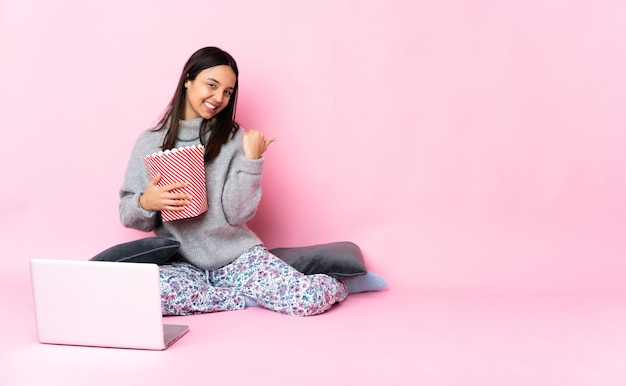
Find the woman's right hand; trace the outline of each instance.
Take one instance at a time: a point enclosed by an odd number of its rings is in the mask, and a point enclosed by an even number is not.
[[[187,183],[175,183],[163,186],[159,186],[157,185],[162,176],[158,174],[149,181],[144,192],[139,199],[139,204],[143,209],[151,211],[160,211],[164,210],[175,211],[181,211],[185,209],[192,197],[188,194],[178,193],[172,193],[172,191],[178,189],[186,187]]]

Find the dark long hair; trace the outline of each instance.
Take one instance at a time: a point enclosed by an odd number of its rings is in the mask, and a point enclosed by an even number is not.
[[[198,50],[189,58],[183,69],[174,95],[166,111],[154,130],[167,130],[161,149],[166,150],[174,147],[177,139],[179,123],[185,107],[186,93],[185,81],[194,80],[200,72],[206,69],[220,65],[227,65],[233,70],[236,76],[235,86],[227,106],[219,113],[211,119],[203,119],[199,134],[201,143],[205,146],[205,162],[209,163],[219,155],[222,145],[232,138],[239,127],[235,120],[238,85],[238,69],[234,58],[226,52],[216,47],[206,47]],[[210,129],[210,135],[205,144],[205,136]]]

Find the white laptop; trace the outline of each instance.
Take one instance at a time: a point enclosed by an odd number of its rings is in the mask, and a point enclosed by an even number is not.
[[[31,259],[31,276],[38,338],[41,343],[155,350],[164,350],[176,341],[189,330],[187,325],[164,325],[161,310],[161,296],[158,266],[154,264],[117,262],[84,261],[38,259]]]

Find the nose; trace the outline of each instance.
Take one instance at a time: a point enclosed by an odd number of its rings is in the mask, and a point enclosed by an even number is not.
[[[220,103],[222,102],[223,98],[222,92],[218,91],[214,93],[213,92],[212,98],[215,102]]]

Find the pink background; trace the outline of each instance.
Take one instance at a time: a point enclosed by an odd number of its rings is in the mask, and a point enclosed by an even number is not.
[[[170,97],[187,56],[202,46],[217,45],[235,55],[241,70],[238,120],[247,128],[257,129],[277,138],[266,155],[263,202],[252,226],[271,248],[351,239],[363,248],[369,268],[384,275],[392,287],[410,287],[428,290],[571,292],[625,294],[626,160],[625,72],[626,64],[626,3],[619,1],[362,1],[263,1],[111,2],[1,0],[0,11],[1,47],[0,95],[2,139],[0,193],[2,213],[3,274],[22,280],[31,257],[86,259],[110,245],[145,236],[119,225],[117,193],[135,136],[156,122]]]
[[[346,0],[290,1],[154,1],[0,0],[0,125],[2,142],[0,183],[2,262],[0,273],[0,385],[41,385],[209,384],[394,385],[624,385],[626,354],[625,262],[626,248],[626,97],[626,2],[621,0],[441,1]],[[34,257],[84,260],[113,245],[148,235],[122,228],[118,219],[118,190],[135,137],[156,122],[170,98],[184,61],[199,47],[217,45],[233,54],[241,67],[238,121],[277,139],[266,155],[263,202],[252,225],[269,247],[304,245],[349,239],[362,247],[368,267],[387,278],[389,291],[355,295],[318,318],[294,318],[259,309],[169,318],[170,323],[190,324],[191,332],[165,352],[41,345],[37,342],[27,261]]]

